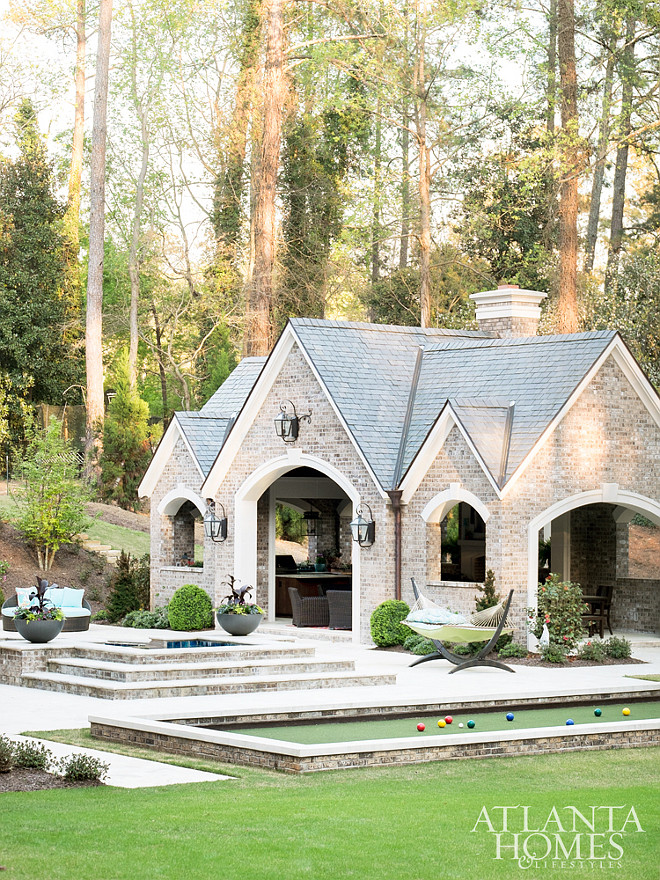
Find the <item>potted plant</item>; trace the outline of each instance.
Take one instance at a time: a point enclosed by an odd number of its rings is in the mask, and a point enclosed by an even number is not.
[[[246,600],[251,596],[252,586],[248,585],[239,588],[236,579],[232,575],[228,575],[228,580],[224,582],[230,589],[230,594],[224,598],[223,604],[218,607],[216,614],[219,625],[226,631],[232,635],[246,635],[256,630],[264,615],[263,608]]]
[[[316,557],[316,562],[314,567],[316,572],[322,572],[326,571],[326,564],[324,556],[320,555]]]
[[[49,587],[49,582],[44,579],[37,577],[37,585],[34,591],[29,596],[29,605],[25,607],[18,607],[14,616],[14,622],[18,633],[25,639],[34,643],[47,643],[60,634],[65,622],[65,618],[61,609],[54,606],[52,602],[46,598],[46,592]]]

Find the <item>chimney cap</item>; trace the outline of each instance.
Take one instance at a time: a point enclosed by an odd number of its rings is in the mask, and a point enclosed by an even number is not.
[[[523,289],[516,285],[500,285],[498,289],[474,293],[469,296],[475,303],[477,310],[477,318],[516,317],[526,317],[540,319],[540,303],[547,297],[547,293],[533,290]]]

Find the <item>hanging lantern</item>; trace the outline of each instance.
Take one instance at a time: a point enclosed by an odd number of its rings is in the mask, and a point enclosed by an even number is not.
[[[373,545],[375,538],[375,524],[371,509],[368,504],[363,504],[368,511],[368,520],[363,515],[363,506],[357,507],[355,519],[350,524],[353,540],[358,543],[360,547],[367,547]]]
[[[274,421],[276,433],[284,442],[291,443],[296,441],[299,431],[299,425],[301,420],[306,420],[311,423],[311,412],[298,417],[295,406],[290,400],[284,400],[280,405],[280,413],[275,417]]]
[[[303,515],[305,522],[305,534],[309,537],[314,537],[318,535],[318,523],[320,516],[319,512],[315,511],[310,508],[310,510],[304,512]]]
[[[207,499],[207,508],[204,517],[204,532],[206,537],[210,538],[213,542],[218,543],[223,542],[227,536],[227,519],[225,510],[223,505],[218,502],[222,512],[222,517],[218,518],[216,514],[216,507],[215,502],[211,499]]]

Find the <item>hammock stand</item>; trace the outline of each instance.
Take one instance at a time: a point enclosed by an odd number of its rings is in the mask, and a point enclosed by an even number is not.
[[[516,671],[500,661],[488,658],[501,634],[505,632],[512,632],[512,627],[505,625],[514,592],[512,589],[506,600],[493,607],[477,613],[472,616],[470,624],[458,625],[447,624],[441,625],[409,623],[402,621],[414,631],[430,639],[436,647],[436,652],[421,657],[410,664],[411,668],[422,663],[438,659],[445,659],[454,665],[449,674],[475,666],[488,666],[514,673]],[[468,659],[453,653],[446,648],[440,638],[450,641],[457,641],[465,643],[483,641],[487,642],[479,652]],[[430,600],[426,599],[419,591],[414,578],[411,578],[413,590],[416,601],[411,610],[438,606]]]

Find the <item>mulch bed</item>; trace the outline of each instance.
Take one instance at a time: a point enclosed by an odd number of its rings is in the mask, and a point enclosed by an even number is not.
[[[620,659],[606,658],[600,662],[584,660],[569,657],[566,663],[560,664],[543,661],[539,655],[530,654],[526,657],[518,658],[501,658],[503,662],[512,665],[519,665],[562,669],[564,668],[605,666],[614,665],[643,665],[645,661],[633,658],[624,658]],[[371,650],[408,654],[412,660],[421,655],[416,655],[404,650],[401,645],[386,647],[375,647]],[[465,655],[465,660],[469,660],[469,655]],[[492,656],[497,658],[496,654]]]
[[[59,788],[86,787],[96,787],[104,784],[96,781],[86,781],[74,782],[66,780],[61,776],[49,773],[43,770],[33,769],[15,769],[6,773],[0,773],[0,792],[17,791],[32,791]]]

